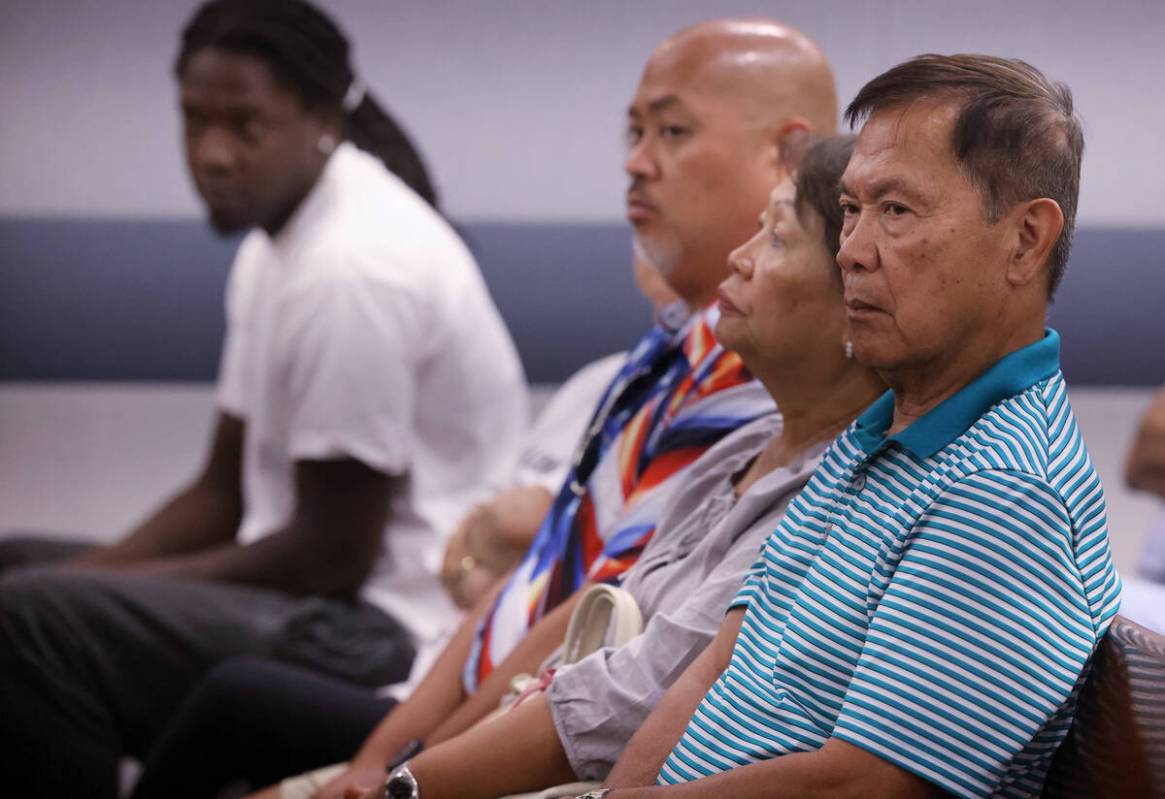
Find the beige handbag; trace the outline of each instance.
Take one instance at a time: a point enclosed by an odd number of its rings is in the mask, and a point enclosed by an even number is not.
[[[642,616],[634,599],[627,591],[605,584],[597,584],[585,589],[572,613],[565,636],[559,666],[571,665],[605,646],[617,647],[624,644],[640,633],[643,627]],[[511,680],[509,692],[501,700],[499,708],[484,718],[479,724],[488,723],[504,715],[531,697],[544,690],[552,677],[553,671],[536,676],[525,674],[515,675]]]
[[[585,590],[572,614],[564,641],[561,663],[565,665],[574,663],[602,648],[622,646],[640,633],[643,627],[642,615],[634,599],[627,591],[604,584],[597,584]],[[537,792],[509,796],[503,799],[558,799],[577,796],[600,787],[600,782],[573,782]],[[504,713],[541,689],[538,679],[527,675],[518,675],[510,684],[516,695],[515,700],[487,718],[492,719]]]

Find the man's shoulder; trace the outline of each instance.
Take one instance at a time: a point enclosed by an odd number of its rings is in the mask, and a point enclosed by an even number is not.
[[[329,175],[326,199],[316,207],[309,234],[301,237],[291,257],[299,261],[358,264],[364,272],[410,274],[419,281],[426,275],[439,275],[446,271],[477,270],[472,256],[456,232],[438,213],[372,156],[356,151],[348,153],[342,167]]]
[[[951,461],[964,467],[952,471],[965,473],[992,472],[1021,474],[1052,487],[1059,493],[1064,493],[1066,483],[1095,473],[1073,413],[1062,374],[1057,373],[995,404],[938,455],[940,461]]]
[[[936,486],[944,514],[977,518],[1001,531],[1011,530],[1018,536],[1031,540],[1056,541],[1071,551],[1076,562],[1095,557],[1092,579],[1083,580],[1090,594],[1100,591],[1095,575],[1111,572],[1104,491],[1072,412],[1062,374],[1058,373],[995,405],[943,453]]]

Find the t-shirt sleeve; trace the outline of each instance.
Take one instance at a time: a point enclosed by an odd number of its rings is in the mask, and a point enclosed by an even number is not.
[[[542,410],[529,432],[514,475],[514,483],[518,485],[538,485],[555,496],[561,488],[576,448],[594,414],[606,388],[616,375],[626,356],[620,353],[606,357],[586,365],[567,380],[553,395]]]
[[[968,476],[943,493],[923,515],[909,537],[872,616],[866,641],[834,730],[834,735],[922,777],[957,796],[994,796],[1004,775],[1031,753],[1021,754],[1039,737],[1046,752],[1052,752],[1070,725],[1073,696],[1099,636],[1074,556],[1072,526],[1061,499],[1047,484],[1027,474],[995,471]]]
[[[412,422],[416,400],[418,370],[423,337],[441,335],[429,327],[423,302],[411,290],[370,280],[345,279],[324,281],[308,290],[298,292],[281,313],[281,323],[288,325],[287,384],[289,409],[288,454],[294,460],[322,460],[351,457],[385,474],[400,474],[410,469],[412,454]]]
[[[738,590],[729,604],[728,609],[747,608],[754,599],[763,583],[766,567],[766,551],[770,542],[766,541],[761,547]]]

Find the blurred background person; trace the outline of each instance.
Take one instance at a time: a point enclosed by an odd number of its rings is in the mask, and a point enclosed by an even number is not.
[[[456,617],[436,578],[445,534],[489,484],[511,469],[526,423],[526,389],[516,351],[467,249],[430,204],[436,197],[417,154],[351,71],[347,40],[328,17],[302,0],[219,0],[200,6],[184,30],[176,64],[190,173],[216,231],[249,231],[232,268],[227,298],[228,330],[217,394],[218,422],[202,474],[121,541],[105,548],[19,540],[0,543],[0,558],[11,564],[0,584],[1,742],[21,766],[14,782],[35,796],[84,785],[89,796],[113,795],[119,757],[143,752],[194,683],[221,658],[254,654],[374,687],[406,678],[416,650],[437,639]]]

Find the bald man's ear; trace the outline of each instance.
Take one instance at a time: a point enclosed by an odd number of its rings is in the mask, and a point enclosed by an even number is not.
[[[1010,227],[1013,238],[1013,248],[1007,271],[1008,282],[1015,286],[1024,286],[1046,274],[1048,258],[1063,230],[1065,219],[1058,203],[1047,197],[1019,203],[1005,218]]]
[[[812,142],[811,123],[803,117],[794,117],[783,124],[777,129],[774,141],[774,150],[775,164],[782,178],[794,172]]]

